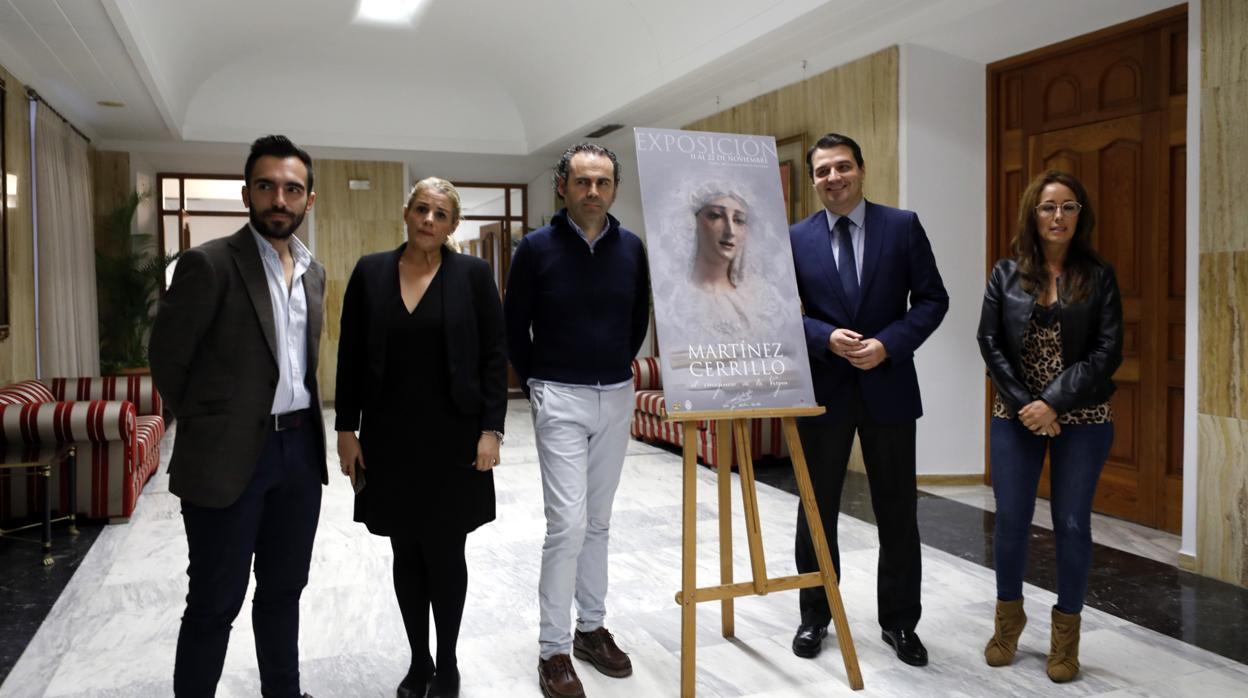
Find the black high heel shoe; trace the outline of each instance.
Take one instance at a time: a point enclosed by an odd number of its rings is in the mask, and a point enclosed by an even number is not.
[[[436,671],[431,682],[430,682],[426,698],[458,698],[460,686],[460,675],[457,669],[451,669],[447,671]]]
[[[434,675],[434,669],[431,664],[423,671],[410,670],[396,689],[396,698],[425,698]]]

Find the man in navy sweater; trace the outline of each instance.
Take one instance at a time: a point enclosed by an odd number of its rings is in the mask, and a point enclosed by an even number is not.
[[[504,304],[510,360],[530,401],[542,477],[546,527],[540,580],[539,685],[547,698],[585,696],[569,655],[570,651],[608,676],[623,677],[632,673],[631,663],[603,625],[608,577],[607,558],[610,514],[623,465],[634,398],[630,363],[643,343],[649,321],[649,279],[645,251],[640,239],[608,214],[621,176],[616,154],[599,145],[584,143],[567,148],[555,169],[555,188],[567,203],[550,224],[523,237],[514,254]],[[575,597],[578,613],[576,632],[572,632],[569,610]]]

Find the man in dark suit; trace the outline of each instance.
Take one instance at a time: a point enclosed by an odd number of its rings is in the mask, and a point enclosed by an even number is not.
[[[846,136],[830,133],[820,138],[807,154],[808,171],[825,209],[792,226],[790,231],[815,395],[827,413],[798,421],[800,434],[834,566],[840,576],[837,522],[845,475],[855,433],[859,435],[880,542],[877,584],[878,617],[884,638],[904,663],[919,666],[927,664],[927,652],[914,631],[920,616],[921,551],[916,517],[915,423],[922,411],[913,355],[940,323],[948,309],[948,299],[926,235],[915,213],[870,203],[863,198],[865,168],[859,144]],[[793,642],[793,653],[807,658],[818,655],[831,616],[822,587],[800,591],[801,623]],[[819,570],[804,512],[799,505],[795,551],[799,573]]]
[[[323,484],[327,482],[324,433],[316,377],[325,272],[294,234],[314,202],[311,157],[283,136],[267,136],[254,141],[246,165],[242,197],[250,212],[250,223],[232,235],[187,250],[178,260],[172,283],[160,303],[150,342],[150,362],[155,383],[178,422],[170,470],[170,491],[180,497],[189,550],[187,603],[178,639],[173,683],[176,696],[213,696],[221,673],[232,623],[245,599],[253,557],[256,581],[252,617],[263,696],[300,696],[297,640],[300,592],[306,585]]]

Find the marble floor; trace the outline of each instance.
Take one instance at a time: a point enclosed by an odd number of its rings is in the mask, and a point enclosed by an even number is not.
[[[866,689],[852,693],[833,640],[817,660],[797,659],[788,648],[797,617],[794,592],[737,600],[736,639],[719,636],[717,605],[701,605],[698,615],[697,688],[699,696],[1001,696],[1005,695],[1214,696],[1246,695],[1248,665],[1093,607],[1084,612],[1081,680],[1060,687],[1049,682],[1043,670],[1053,592],[1028,584],[1026,592],[1029,621],[1015,666],[994,670],[983,664],[982,647],[991,632],[994,587],[991,569],[948,550],[947,540],[924,546],[924,616],[918,630],[930,652],[932,664],[919,670],[899,663],[879,639],[874,609],[875,529],[869,522],[844,514],[840,521],[844,595]],[[129,524],[104,528],[0,688],[0,697],[71,697],[170,696],[174,647],[185,590],[186,548],[175,496],[169,495],[163,468],[147,487]],[[536,696],[536,588],[543,529],[540,483],[527,406],[513,401],[508,421],[508,438],[496,476],[499,520],[469,536],[470,586],[459,651],[464,696]],[[335,477],[325,493],[309,584],[302,602],[301,654],[304,689],[317,696],[391,696],[408,663],[408,651],[392,590],[389,545],[351,521],[351,490],[345,479]],[[680,613],[672,598],[680,582],[680,459],[669,451],[633,441],[616,501],[613,526],[608,626],[633,659],[636,673],[628,679],[609,679],[576,662],[589,696],[675,696],[679,685]],[[795,497],[782,489],[760,485],[757,493],[770,575],[791,574]],[[218,696],[256,696],[259,689],[249,615],[238,617]],[[718,578],[714,472],[699,468],[699,580],[708,585]],[[736,578],[746,580],[749,568],[739,497],[734,512]]]

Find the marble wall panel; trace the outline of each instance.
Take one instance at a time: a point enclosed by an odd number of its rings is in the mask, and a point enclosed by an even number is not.
[[[1200,248],[1202,253],[1248,250],[1248,198],[1243,193],[1248,190],[1248,169],[1243,165],[1248,158],[1248,114],[1244,111],[1248,102],[1248,79],[1218,87],[1205,87],[1201,92],[1201,141],[1200,152],[1201,188],[1200,219],[1201,223]],[[1248,55],[1248,39],[1241,39],[1240,54]],[[1248,27],[1244,27],[1244,36],[1248,36]]]
[[[1248,33],[1248,4],[1238,0],[1205,0],[1201,3],[1202,79],[1202,88],[1217,87],[1248,82],[1248,52],[1245,48],[1245,37]]]
[[[1248,80],[1248,4],[1235,0],[1207,0],[1201,3],[1200,228],[1199,360],[1197,541],[1196,570],[1203,574],[1248,587],[1248,468],[1248,363],[1248,228],[1243,224],[1248,217],[1248,172],[1243,165],[1248,156]]]
[[[1204,415],[1248,419],[1248,251],[1202,253],[1200,257],[1200,347],[1199,396],[1198,411]]]
[[[1197,569],[1199,573],[1248,587],[1248,468],[1243,467],[1248,460],[1248,420],[1213,416],[1201,414],[1198,419],[1199,457],[1198,498],[1202,512],[1198,519],[1197,546]]]

